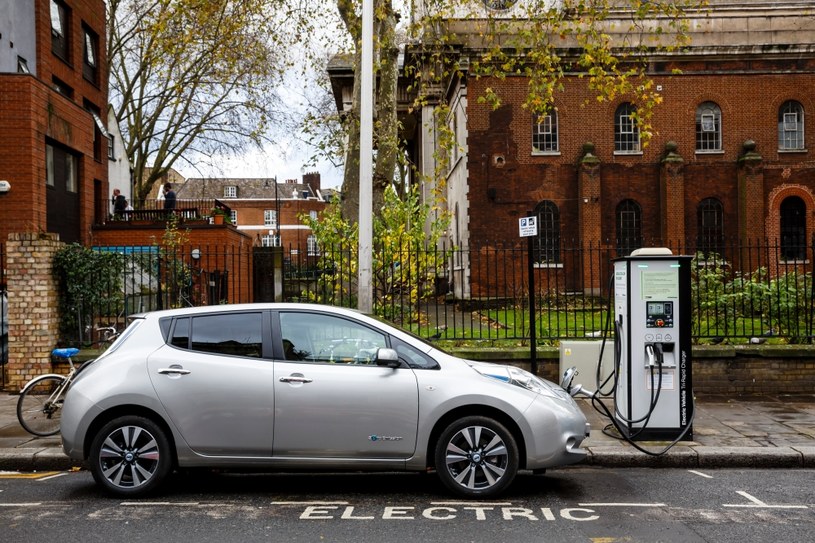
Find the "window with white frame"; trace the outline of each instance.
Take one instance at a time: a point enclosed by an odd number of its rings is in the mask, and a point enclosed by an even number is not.
[[[533,116],[532,133],[532,138],[533,152],[550,153],[555,153],[559,151],[558,134],[558,124],[557,113],[553,111],[551,113],[539,116]]]
[[[721,110],[718,105],[712,102],[705,102],[697,106],[695,124],[696,122],[696,152],[700,153],[709,152],[718,152],[722,151]]]
[[[235,210],[231,210],[231,216],[230,214],[231,222],[232,224],[236,226],[238,225],[238,212]]]
[[[803,106],[797,101],[790,100],[786,102],[779,108],[778,121],[778,132],[779,150],[794,151],[805,149],[804,142],[804,113]]]
[[[277,229],[278,225],[277,218],[277,214],[276,210],[272,210],[266,209],[264,212],[264,226]]]
[[[617,109],[615,113],[615,153],[638,153],[641,151],[640,140],[640,132],[636,120],[636,108],[630,103],[623,103]]]
[[[225,186],[224,188],[224,192],[223,194],[224,198],[236,198],[237,196],[237,186]]]
[[[311,210],[309,213],[310,219],[313,220],[317,220],[318,216],[318,212],[315,210]]]
[[[319,253],[319,248],[316,236],[310,234],[307,238],[307,256],[317,256]]]

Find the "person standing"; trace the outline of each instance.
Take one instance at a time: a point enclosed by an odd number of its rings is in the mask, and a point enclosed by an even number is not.
[[[112,201],[113,205],[113,214],[115,219],[121,219],[125,210],[127,206],[127,202],[125,196],[121,194],[120,189],[116,188],[113,191]]]
[[[164,210],[171,210],[175,209],[176,205],[176,193],[173,191],[171,183],[166,183],[163,188],[164,200]]]

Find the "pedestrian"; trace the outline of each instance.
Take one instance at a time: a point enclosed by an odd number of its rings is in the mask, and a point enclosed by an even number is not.
[[[176,193],[173,191],[171,183],[166,183],[163,188],[164,200],[164,210],[170,210],[175,209],[176,205]]]
[[[127,206],[127,201],[124,195],[122,195],[120,189],[116,188],[113,191],[112,201],[113,205],[113,214],[115,219],[121,219],[123,215],[123,212]]]

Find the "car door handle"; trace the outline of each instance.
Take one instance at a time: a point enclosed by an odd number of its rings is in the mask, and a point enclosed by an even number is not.
[[[190,370],[186,370],[180,367],[171,367],[169,368],[164,368],[158,369],[158,373],[164,375],[171,375],[169,374],[178,375],[186,375],[191,373]]]
[[[301,376],[289,376],[287,377],[281,377],[279,382],[292,383],[311,383],[312,379]]]

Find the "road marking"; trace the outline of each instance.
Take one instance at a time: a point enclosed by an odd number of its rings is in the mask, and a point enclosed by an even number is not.
[[[48,472],[41,472],[37,473],[9,471],[0,472],[0,479],[40,479],[40,478],[52,476],[59,473],[54,471]]]
[[[201,502],[121,502],[120,505],[123,506],[187,506],[197,506]]]
[[[667,505],[663,503],[579,503],[578,505],[582,507],[664,507]]]
[[[38,506],[42,505],[42,502],[21,502],[19,503],[0,503],[0,507],[31,507]]]
[[[288,506],[311,505],[347,505],[350,503],[346,501],[278,501],[276,502],[271,502],[271,505],[284,505]]]
[[[511,502],[491,502],[469,501],[432,501],[430,505],[453,506],[451,505],[472,506],[494,506],[498,507],[503,506],[511,506],[514,504]]]
[[[758,499],[744,491],[737,491],[735,492],[753,503],[750,504],[723,504],[723,507],[744,508],[761,508],[784,509],[808,509],[808,506],[804,505],[774,505],[768,504]]]
[[[714,477],[713,476],[694,470],[688,470],[688,472],[702,477],[711,479]]]
[[[53,475],[48,475],[38,479],[36,480],[39,482],[47,481],[55,478],[63,476],[67,474],[66,472],[60,472],[62,473],[57,473]]]

